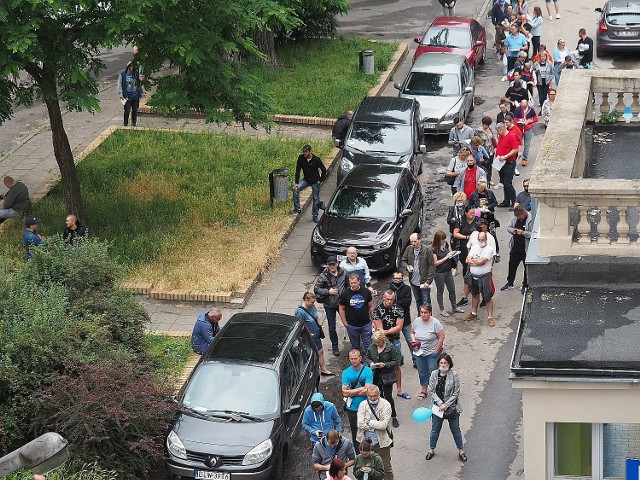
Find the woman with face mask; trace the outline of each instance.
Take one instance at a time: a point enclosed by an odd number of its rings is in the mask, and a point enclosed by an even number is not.
[[[430,435],[430,448],[425,458],[429,461],[435,454],[435,450],[444,419],[448,420],[450,429],[459,452],[458,459],[463,462],[467,462],[467,458],[463,446],[463,440],[459,424],[459,418],[462,411],[459,400],[460,388],[460,384],[458,374],[453,369],[453,362],[450,355],[444,353],[439,357],[438,364],[439,369],[433,371],[430,377],[429,388],[429,392],[432,398],[433,407],[438,410],[443,414],[442,418],[435,413],[432,416],[432,427]]]
[[[435,233],[432,244],[432,248],[436,270],[434,277],[437,290],[437,299],[442,318],[451,316],[445,309],[443,300],[445,284],[447,289],[452,313],[464,313],[464,309],[456,307],[455,283],[453,277],[452,271],[453,267],[457,262],[453,251],[449,248],[449,244],[446,240],[446,233],[440,230]]]

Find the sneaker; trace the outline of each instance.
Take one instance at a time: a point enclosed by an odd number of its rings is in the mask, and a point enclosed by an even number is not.
[[[501,259],[500,253],[499,255],[498,253],[495,257],[495,263],[500,263]]]
[[[450,315],[450,314],[445,310],[441,310],[441,316],[446,318],[451,316]]]
[[[464,319],[465,321],[469,321],[476,320],[478,319],[478,315],[475,313],[470,312]]]
[[[501,189],[505,186],[501,183],[497,183],[499,184],[495,185],[494,189],[499,190],[497,189]]]
[[[561,15],[560,14],[556,14],[556,19],[561,19]]]
[[[392,417],[392,423],[394,428],[398,428],[400,425],[398,419],[396,417]]]
[[[497,207],[504,208],[510,208],[511,206],[510,202],[508,201],[503,201],[497,205]]]
[[[317,217],[313,217],[312,219],[313,223],[318,223],[318,219]]]
[[[462,297],[456,304],[456,306],[460,307],[468,304],[469,302],[467,297]]]
[[[504,76],[501,78],[501,82],[503,82],[507,81],[507,76]]]
[[[295,208],[291,210],[290,214],[297,214],[301,213],[301,209],[297,209]]]
[[[459,275],[457,274],[459,273],[458,270],[456,268],[452,268],[451,271],[453,276]]]
[[[516,167],[515,172],[515,176],[520,176],[520,173],[518,169]]]
[[[495,319],[492,317],[488,317],[488,326],[490,327],[494,327],[495,325]]]
[[[527,159],[523,159],[521,165],[522,163],[522,167],[524,167],[528,165],[528,161]]]
[[[453,311],[453,313],[465,313],[465,310],[461,308],[455,308],[451,311]]]
[[[514,285],[512,283],[508,283],[508,282],[503,286],[501,287],[500,291],[504,291],[509,290],[514,288]]]
[[[551,20],[549,21],[553,20],[553,16],[551,15],[549,15],[548,18],[548,20]]]
[[[340,355],[339,349],[338,347],[334,347],[332,350],[333,355],[337,357],[341,356]]]

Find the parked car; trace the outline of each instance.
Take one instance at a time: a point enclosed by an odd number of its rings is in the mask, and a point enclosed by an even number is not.
[[[469,65],[473,68],[480,64],[484,63],[486,55],[486,32],[484,27],[474,19],[459,17],[437,17],[420,37],[413,38],[418,45],[413,58],[414,63],[423,53],[442,52],[463,55],[467,58]]]
[[[413,66],[402,84],[394,84],[395,88],[399,90],[399,96],[403,98],[414,98],[420,102],[420,113],[425,133],[440,133],[449,132],[454,125],[454,119],[458,117],[465,120],[470,112],[474,110],[474,100],[475,84],[474,73],[465,56],[446,53],[428,53],[420,56]]]
[[[347,133],[342,150],[342,155],[337,174],[338,185],[357,164],[391,164],[409,168],[417,177],[422,171],[422,156],[426,151],[420,115],[420,106],[416,100],[391,97],[365,97],[354,113],[351,125]]]
[[[283,467],[300,426],[303,412],[319,382],[319,365],[317,351],[303,321],[293,316],[273,313],[236,313],[218,334],[198,363],[176,399],[180,407],[166,438],[166,464],[170,479],[202,479],[231,480],[240,478],[254,480],[280,480],[283,476]]]
[[[640,52],[640,3],[636,1],[618,0],[610,0],[604,4],[603,8],[597,8],[594,10],[600,14],[596,39],[596,54],[598,58],[604,57],[607,53],[619,51],[633,51]]]
[[[407,168],[389,165],[358,165],[347,176],[338,187],[329,201],[319,222],[312,233],[311,246],[311,257],[314,264],[325,266],[328,255],[337,255],[340,260],[344,258],[346,248],[352,246],[357,248],[360,256],[366,260],[372,272],[397,268],[411,233],[421,230],[423,221],[423,197],[420,184],[415,175]]]

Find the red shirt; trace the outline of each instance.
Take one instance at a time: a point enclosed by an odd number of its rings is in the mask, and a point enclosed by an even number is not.
[[[472,194],[476,191],[477,185],[477,164],[474,168],[470,169],[469,168],[465,169],[465,176],[463,185],[463,189],[466,196],[470,198]]]
[[[511,151],[515,149],[517,151],[510,157],[505,159],[506,162],[512,162],[516,160],[517,156],[517,152],[519,145],[516,135],[510,132],[503,137],[499,136],[498,143],[496,150],[496,155],[503,156],[507,154]],[[517,127],[512,129],[513,130],[518,131]]]
[[[518,146],[522,145],[523,141],[523,137],[522,130],[516,126],[515,125],[510,129],[508,129],[508,135],[514,135],[516,138],[517,143],[518,141]]]

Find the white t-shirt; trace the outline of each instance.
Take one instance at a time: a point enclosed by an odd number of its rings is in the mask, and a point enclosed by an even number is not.
[[[452,158],[447,169],[449,171],[455,172],[459,172],[465,170],[467,167],[466,160],[462,159],[458,156]]]
[[[467,246],[468,251],[470,251],[472,247],[478,243],[478,236],[480,232],[475,231],[470,234]],[[491,234],[487,232],[487,244],[492,247],[494,252],[497,251],[495,239]]]
[[[438,337],[438,333],[444,329],[440,321],[436,318],[432,316],[430,321],[426,325],[420,316],[412,322],[412,327],[415,332],[415,339],[420,342],[421,346],[419,350],[414,351],[415,355],[424,356],[435,353],[436,348],[439,340]]]
[[[470,265],[470,270],[469,270],[472,275],[482,275],[491,272],[492,268],[492,261],[495,251],[488,243],[484,248],[481,248],[479,244],[476,243],[469,252],[468,256],[474,259],[485,258],[489,260],[482,266],[478,266]]]

